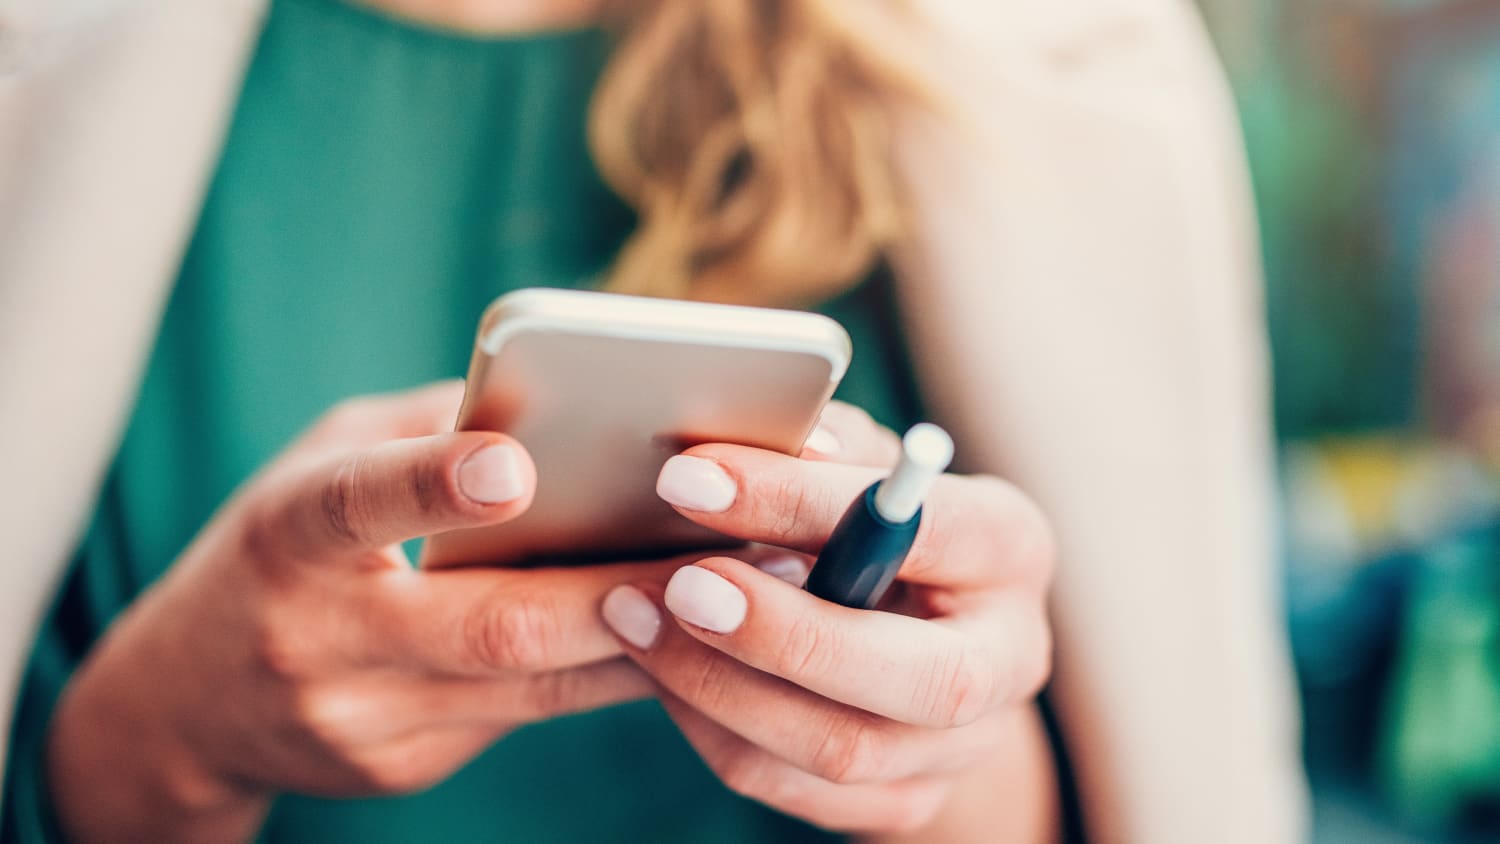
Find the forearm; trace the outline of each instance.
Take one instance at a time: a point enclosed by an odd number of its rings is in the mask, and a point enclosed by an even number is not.
[[[82,842],[130,840],[165,842],[249,841],[258,829],[269,803],[267,797],[225,782],[211,775],[189,750],[180,731],[171,730],[165,713],[152,711],[134,685],[114,686],[115,693],[106,693],[104,679],[84,671],[59,701],[49,732],[46,750],[46,778],[57,822],[68,841]]]
[[[1034,706],[1015,709],[1002,750],[969,771],[955,785],[953,793],[931,825],[910,834],[861,837],[863,844],[903,844],[932,841],[961,842],[996,842],[1000,844],[1051,844],[1059,839],[1060,810],[1053,752],[1040,715]]]

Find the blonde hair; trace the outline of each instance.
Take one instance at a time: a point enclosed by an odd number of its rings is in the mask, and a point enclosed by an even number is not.
[[[619,292],[683,298],[806,304],[845,289],[867,274],[902,231],[902,205],[894,172],[889,125],[891,103],[924,94],[919,58],[909,37],[910,10],[899,0],[624,0],[612,9],[622,29],[619,45],[596,91],[590,117],[590,144],[603,178],[638,212],[639,226],[617,258],[605,287]]]

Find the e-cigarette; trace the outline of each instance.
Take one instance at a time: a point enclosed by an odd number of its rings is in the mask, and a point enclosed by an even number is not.
[[[941,427],[923,422],[910,429],[903,438],[901,457],[889,477],[868,487],[845,512],[812,568],[804,588],[818,597],[850,607],[872,609],[887,591],[915,541],[921,520],[923,501],[936,480],[952,461],[954,446],[951,438]]]

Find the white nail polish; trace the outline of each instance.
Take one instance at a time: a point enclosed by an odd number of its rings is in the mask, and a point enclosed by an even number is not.
[[[607,625],[618,635],[636,647],[646,651],[654,644],[660,632],[661,617],[656,605],[639,590],[631,586],[623,585],[614,588],[607,595],[602,605],[601,614]]]
[[[841,451],[841,444],[837,437],[828,429],[820,424],[808,437],[803,445],[805,449],[815,451],[826,456],[835,456]]]
[[[659,475],[656,489],[659,496],[670,504],[689,510],[712,513],[724,512],[733,504],[737,494],[736,484],[718,464],[706,459],[684,455],[676,455],[666,461]]]
[[[714,632],[728,634],[738,629],[745,619],[748,605],[745,595],[731,582],[707,569],[695,565],[677,569],[666,587],[665,602],[668,609],[680,619]]]
[[[474,501],[483,504],[496,504],[508,502],[519,498],[525,491],[518,455],[512,445],[498,444],[485,447],[469,456],[458,469],[458,484],[464,494]]]
[[[798,556],[789,554],[780,556],[770,557],[755,564],[756,568],[779,579],[796,586],[802,586],[808,575],[810,567],[806,560]]]

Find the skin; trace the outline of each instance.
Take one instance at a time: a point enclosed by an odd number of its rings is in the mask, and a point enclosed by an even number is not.
[[[62,823],[73,840],[229,841],[251,837],[273,794],[284,791],[344,796],[403,793],[437,782],[510,730],[529,722],[645,696],[651,689],[598,619],[597,605],[609,588],[633,578],[664,579],[680,561],[544,571],[492,570],[417,571],[403,558],[400,541],[449,529],[502,522],[524,511],[534,490],[535,471],[518,445],[524,492],[510,503],[484,505],[461,491],[457,467],[485,446],[514,443],[495,433],[432,434],[451,424],[463,387],[453,382],[413,392],[351,401],[335,409],[226,503],[159,583],[142,595],[110,629],[68,686],[56,710],[49,742],[49,780]]]
[[[884,841],[1046,841],[1056,837],[1051,757],[1030,699],[1046,678],[1051,650],[1044,603],[1054,553],[1045,520],[1023,496],[996,479],[945,477],[934,491],[919,541],[884,612],[857,612],[822,602],[750,564],[769,558],[764,546],[741,556],[537,570],[412,570],[399,548],[404,539],[513,519],[529,505],[536,473],[520,445],[497,433],[447,433],[462,387],[448,383],[408,393],[352,400],[334,409],[226,503],[169,571],[114,623],[64,691],[49,734],[48,777],[60,823],[73,840],[234,841],[253,837],[273,796],[284,791],[344,797],[408,793],[439,782],[510,731],[526,723],[655,695],[714,772],[733,790],[818,825]],[[814,555],[847,502],[894,460],[897,439],[854,408],[835,404],[823,420],[839,446],[795,459],[737,447],[705,445],[689,453],[713,461],[736,481],[736,502],[725,512],[683,515],[748,541]],[[442,26],[493,33],[567,27],[595,19],[598,1],[365,0],[395,14]],[[747,597],[746,619],[733,633],[716,633],[675,618],[661,600],[670,577],[693,564],[727,579]],[[497,443],[517,449],[523,494],[506,503],[488,504],[466,497],[457,478],[464,458]],[[655,641],[642,649],[616,637],[599,616],[604,597],[620,586],[646,596],[665,620]]]
[[[606,0],[355,0],[363,4],[414,20],[453,29],[483,34],[496,34],[562,28],[588,24],[597,19]]]
[[[948,831],[943,840],[1043,841],[1053,837],[1052,773],[1048,751],[1030,702],[1049,672],[1050,635],[1044,609],[1054,547],[1044,519],[1017,490],[993,478],[944,476],[927,499],[922,529],[882,613],[834,606],[737,558],[713,557],[695,563],[732,583],[746,598],[745,620],[731,633],[715,632],[673,615],[658,584],[646,580],[629,586],[650,599],[668,622],[645,649],[621,640],[626,653],[659,684],[658,697],[685,735],[723,782],[743,795],[826,828],[875,836]],[[837,455],[806,453],[799,459],[739,446],[706,444],[685,453],[714,462],[735,481],[738,493],[729,509],[712,513],[676,508],[695,522],[752,542],[802,552],[809,565],[850,502],[884,472],[836,462],[888,467],[897,460],[898,438],[852,407],[834,404],[823,423],[843,446]]]
[[[712,769],[734,790],[828,828],[875,834],[906,834],[986,809],[957,829],[1008,833],[998,840],[1044,840],[1050,827],[1050,768],[1027,699],[1046,676],[1048,648],[1043,599],[1050,555],[1045,523],[1025,499],[998,481],[949,477],[940,483],[903,579],[896,613],[858,612],[824,603],[740,560],[719,557],[697,562],[738,584],[750,601],[745,623],[731,636],[668,623],[650,649],[634,648],[613,636],[599,610],[608,592],[624,584],[659,600],[668,578],[695,558],[574,568],[413,570],[398,543],[416,536],[504,521],[523,512],[534,490],[535,471],[518,444],[496,433],[439,433],[456,412],[462,385],[445,383],[409,393],[353,400],[334,409],[226,503],[169,571],[112,626],[63,693],[49,738],[49,781],[62,826],[74,840],[233,841],[251,838],[277,792],[355,796],[409,793],[442,780],[506,733],[526,723],[656,694]],[[741,488],[729,511],[690,516],[733,535],[812,553],[831,527],[838,505],[874,477],[874,471],[832,462],[834,455],[807,453],[802,460],[728,445],[693,448],[730,472]],[[457,478],[466,457],[497,443],[521,453],[522,494],[506,504],[483,504],[466,497]],[[852,409],[837,405],[826,417],[846,459],[885,462],[895,438]]]

